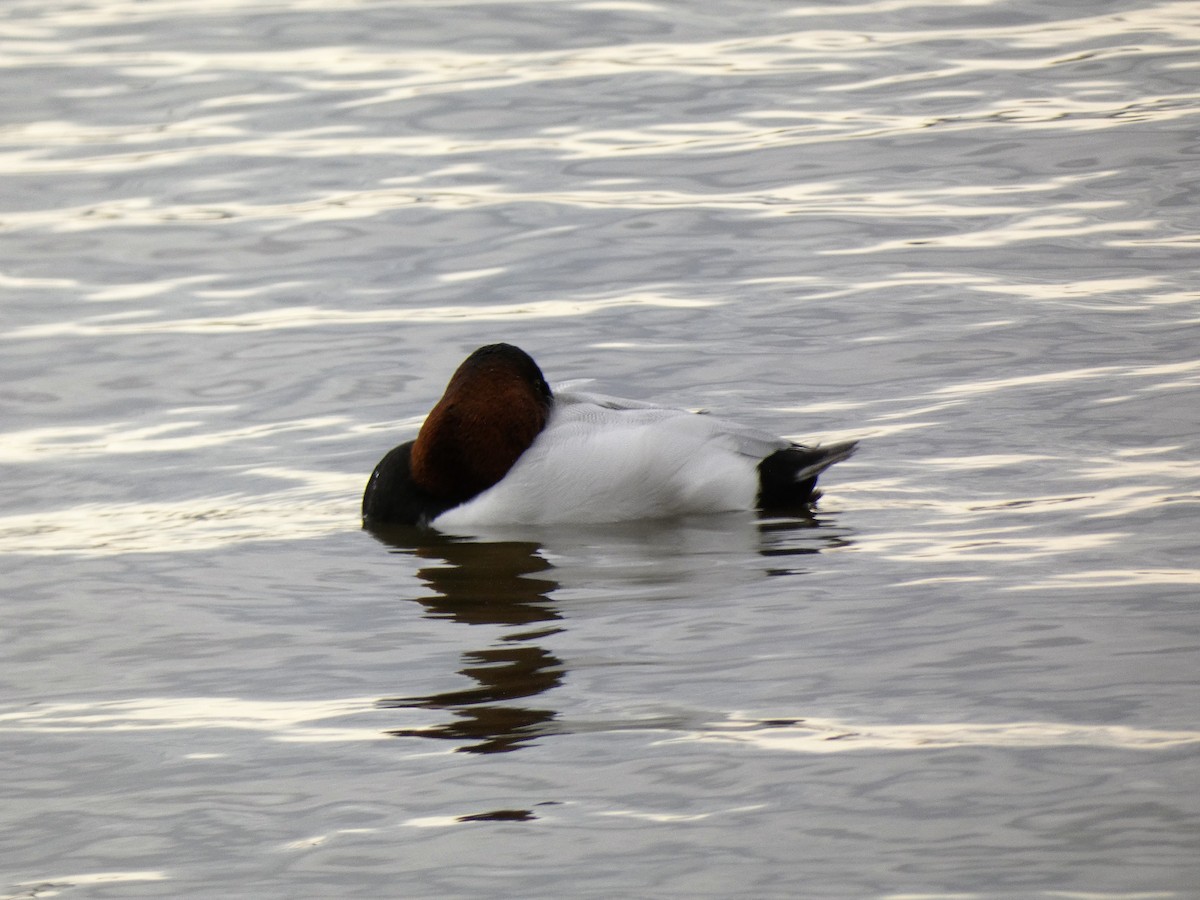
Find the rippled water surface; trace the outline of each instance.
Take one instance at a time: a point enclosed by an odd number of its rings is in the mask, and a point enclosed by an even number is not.
[[[663,897],[1192,898],[1200,895],[1200,8],[1189,2],[878,1],[861,3],[278,0],[13,0],[0,7],[0,609],[0,898]],[[862,438],[860,454],[830,471],[814,522],[746,516],[604,528],[515,529],[466,540],[361,531],[357,505],[367,474],[387,448],[411,436],[464,354],[497,339],[525,346],[554,381],[588,377],[603,392],[707,409],[802,439]]]

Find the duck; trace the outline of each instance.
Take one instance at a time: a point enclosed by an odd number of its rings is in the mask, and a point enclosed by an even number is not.
[[[372,471],[362,498],[362,516],[365,526],[408,525],[452,533],[496,525],[596,524],[750,510],[769,514],[808,509],[820,495],[815,486],[820,473],[855,453],[857,440],[808,446],[706,413],[564,389],[552,390],[532,356],[510,343],[497,343],[475,349],[453,373],[443,395],[426,418],[415,439],[391,449]]]

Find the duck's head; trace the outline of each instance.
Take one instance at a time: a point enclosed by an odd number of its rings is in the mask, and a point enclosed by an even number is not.
[[[454,372],[443,395],[427,417],[412,447],[410,472],[414,481],[431,495],[459,503],[469,499],[500,481],[545,426],[554,397],[538,365],[526,352],[510,344],[500,343],[477,348]]]

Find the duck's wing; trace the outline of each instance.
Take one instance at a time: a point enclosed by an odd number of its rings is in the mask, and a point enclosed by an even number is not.
[[[738,423],[699,411],[663,406],[657,404],[593,393],[573,392],[556,393],[556,411],[565,419],[586,422],[593,425],[618,428],[650,426],[672,420],[686,420],[690,432],[703,431],[711,439],[724,444],[741,455],[759,460],[778,450],[793,446],[792,442],[759,428]]]
[[[574,390],[569,387],[579,382],[573,381],[555,387],[554,395],[557,403],[566,406],[581,406],[591,405],[612,411],[647,410],[657,410],[672,413],[682,413],[690,411],[679,408],[665,407],[657,404],[595,393]]]

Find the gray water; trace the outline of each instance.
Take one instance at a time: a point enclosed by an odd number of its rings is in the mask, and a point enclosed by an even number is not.
[[[1187,898],[1200,896],[1200,462],[1200,7],[1188,2],[997,2],[732,3],[12,0],[0,8],[0,555],[0,898],[544,897]],[[860,454],[828,472],[816,520],[758,520],[750,514],[606,528],[515,529],[473,540],[383,541],[359,529],[358,502],[367,474],[387,448],[410,437],[465,353],[499,339],[527,348],[553,382],[586,377],[602,392],[706,409],[800,439],[862,439]]]

